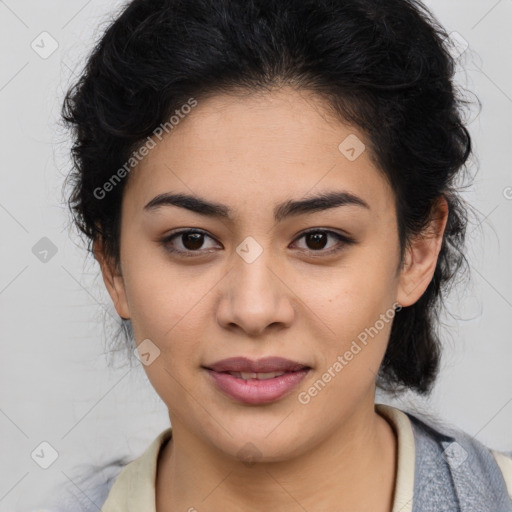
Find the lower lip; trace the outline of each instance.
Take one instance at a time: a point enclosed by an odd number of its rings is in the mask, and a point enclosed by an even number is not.
[[[292,389],[296,387],[309,371],[309,369],[304,369],[299,371],[286,373],[280,376],[274,378],[263,380],[252,379],[246,380],[236,377],[227,373],[222,373],[207,369],[207,371],[213,379],[218,388],[227,395],[236,400],[250,404],[260,404],[269,403],[275,401],[289,393]]]

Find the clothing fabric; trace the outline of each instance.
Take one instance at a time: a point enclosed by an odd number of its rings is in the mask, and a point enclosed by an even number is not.
[[[375,410],[388,421],[396,433],[398,442],[397,452],[397,468],[392,512],[512,512],[512,452],[504,453],[490,449],[461,430],[444,427],[389,405],[375,404]],[[101,512],[156,512],[155,501],[155,486],[158,456],[162,448],[172,435],[171,426],[157,436],[142,455],[125,465],[122,469],[95,488],[94,499],[81,497],[80,508],[75,507],[65,510],[85,512],[97,511],[101,505]]]

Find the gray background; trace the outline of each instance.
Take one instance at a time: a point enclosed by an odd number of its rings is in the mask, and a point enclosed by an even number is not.
[[[159,432],[169,425],[164,405],[149,384],[141,367],[124,364],[122,355],[109,367],[105,353],[104,317],[114,313],[93,259],[85,259],[85,251],[69,226],[69,219],[60,190],[69,166],[69,141],[57,123],[63,92],[83,64],[84,58],[105,26],[107,18],[122,3],[103,0],[75,1],[0,0],[1,63],[0,68],[1,143],[0,232],[0,333],[2,355],[0,361],[0,511],[28,510],[37,506],[52,486],[65,482],[74,485],[80,472],[76,464],[100,464],[117,455],[139,455]],[[458,82],[472,91],[482,100],[482,110],[472,109],[470,127],[479,167],[475,183],[463,196],[475,206],[478,216],[471,221],[468,239],[472,281],[454,291],[449,303],[451,313],[444,318],[445,355],[442,372],[432,397],[426,401],[409,395],[397,402],[378,396],[378,401],[429,411],[467,431],[492,448],[512,451],[512,272],[510,263],[512,251],[512,180],[510,150],[512,146],[512,1],[438,0],[427,2],[447,30],[459,33],[470,45],[462,56]],[[58,451],[58,459],[47,469],[40,468],[30,455],[45,440]],[[58,251],[44,262],[34,253],[46,236]],[[46,30],[59,46],[50,56],[40,54],[51,49],[51,38],[39,35]]]

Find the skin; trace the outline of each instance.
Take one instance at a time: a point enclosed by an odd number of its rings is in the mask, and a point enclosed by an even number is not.
[[[266,93],[219,95],[201,101],[149,154],[129,176],[122,203],[120,270],[103,256],[101,244],[95,243],[95,254],[101,266],[104,282],[120,316],[131,319],[136,343],[149,338],[161,353],[144,371],[169,410],[174,437],[161,451],[157,469],[156,496],[157,512],[239,510],[389,512],[392,508],[397,459],[396,436],[389,423],[374,410],[376,376],[387,346],[391,321],[306,405],[298,402],[298,393],[309,389],[360,334],[397,302],[405,308],[418,300],[433,276],[447,217],[447,202],[440,199],[427,236],[416,237],[407,251],[404,267],[399,271],[399,245],[393,191],[371,158],[369,148],[351,162],[337,147],[351,133],[364,142],[366,136],[360,130],[329,117],[321,98],[286,87]],[[255,359],[271,355],[285,357],[313,367],[293,393],[265,406],[242,404],[221,393],[200,366],[240,354]],[[279,203],[335,190],[347,191],[365,200],[370,209],[352,204],[274,221],[273,208]],[[174,205],[144,212],[144,206],[157,195],[169,192],[191,194],[228,206],[233,212],[233,219],[213,219]],[[190,245],[179,236],[169,246],[200,255],[191,257],[170,253],[160,239],[183,227],[207,232],[202,244]],[[313,227],[351,236],[357,243],[344,245],[331,235],[321,245],[300,234]],[[248,235],[254,238],[264,251],[253,263],[247,263],[235,250]],[[257,448],[257,461],[252,465],[240,460],[239,451],[249,442]],[[343,248],[333,255],[324,254],[336,246]]]

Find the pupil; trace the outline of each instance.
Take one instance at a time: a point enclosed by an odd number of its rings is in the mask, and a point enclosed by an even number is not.
[[[315,233],[313,234],[308,234],[307,237],[311,240],[312,238],[313,244],[313,249],[323,249],[325,245],[327,235],[324,233]],[[323,238],[323,244],[320,240],[320,238]],[[315,244],[319,244],[320,246],[315,247]]]
[[[183,234],[183,245],[189,250],[193,250],[198,249],[202,246],[203,242],[202,238],[204,235],[200,233],[191,233],[187,234]]]

